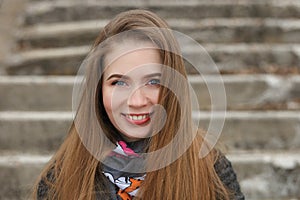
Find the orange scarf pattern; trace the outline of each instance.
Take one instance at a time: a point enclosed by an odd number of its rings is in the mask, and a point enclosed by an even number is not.
[[[135,163],[131,163],[132,160],[139,163],[140,159],[141,159],[138,153],[133,150],[133,149],[128,147],[124,141],[118,141],[114,150],[109,154],[107,159],[109,164],[113,163],[114,164],[116,163],[117,167],[115,168],[110,166],[106,166],[104,162],[103,174],[115,185],[117,189],[116,193],[119,199],[126,200],[130,200],[135,197],[145,177],[145,174],[133,174],[122,172],[122,168],[127,168],[131,166],[135,165]],[[114,166],[116,165],[111,165]]]

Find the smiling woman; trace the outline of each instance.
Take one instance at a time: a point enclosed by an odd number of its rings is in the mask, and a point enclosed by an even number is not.
[[[111,62],[106,67],[103,75],[102,90],[103,102],[105,110],[111,122],[118,130],[127,141],[134,141],[142,138],[146,138],[150,132],[151,124],[151,120],[150,120],[154,113],[153,107],[158,103],[161,73],[162,69],[160,64],[162,63],[158,49],[153,44],[141,43],[143,48],[132,51],[133,44],[132,46],[128,41],[121,45],[123,50],[127,48],[128,52],[116,58],[112,58],[108,53],[105,63]],[[118,51],[114,48],[114,52]]]
[[[202,146],[208,146],[208,142],[204,140],[205,133],[198,131],[193,123],[189,86],[184,64],[177,41],[166,23],[152,12],[141,10],[135,10],[122,13],[117,16],[101,31],[88,58],[83,63],[86,69],[82,93],[78,104],[75,117],[68,134],[63,143],[40,175],[34,188],[33,199],[111,199],[115,200],[140,199],[146,200],[153,199],[170,199],[174,200],[191,199],[213,200],[244,199],[234,172],[229,161],[217,149],[213,149],[204,158],[199,158],[199,152]]]

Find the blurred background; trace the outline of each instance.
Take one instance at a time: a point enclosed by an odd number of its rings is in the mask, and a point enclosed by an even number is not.
[[[280,200],[300,198],[300,0],[187,0],[183,1],[161,0],[138,1],[134,0],[86,0],[0,0],[0,186],[0,199],[27,199],[29,190],[41,169],[61,143],[66,134],[72,119],[72,89],[75,75],[98,33],[109,20],[122,11],[138,8],[143,8],[153,11],[166,20],[173,29],[187,34],[205,47],[216,63],[222,75],[227,95],[227,112],[225,124],[220,141],[226,148],[226,152],[236,171],[243,191],[248,199],[276,199]],[[187,66],[191,83],[197,93],[200,104],[202,120],[209,123],[210,99],[204,82],[191,66]],[[185,47],[184,53],[197,58],[197,50]],[[218,81],[213,71],[208,73],[210,81]]]

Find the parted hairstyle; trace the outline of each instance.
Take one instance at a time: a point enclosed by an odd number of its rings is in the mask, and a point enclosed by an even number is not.
[[[83,199],[92,200],[96,199],[96,193],[101,194],[104,198],[109,192],[106,185],[107,179],[101,172],[101,159],[105,157],[112,147],[107,144],[107,138],[111,143],[115,143],[120,134],[110,121],[105,111],[102,99],[102,82],[101,78],[105,65],[105,55],[114,49],[116,45],[126,41],[151,42],[158,47],[163,66],[168,66],[185,77],[187,77],[184,63],[180,53],[179,45],[171,31],[158,31],[154,28],[169,29],[167,23],[152,12],[144,10],[131,10],[119,14],[105,26],[96,39],[91,52],[94,61],[86,65],[85,89],[82,93],[82,97],[78,106],[75,118],[64,141],[42,172],[39,177],[32,193],[33,198],[37,199],[39,183],[43,181],[47,186],[47,199]],[[145,200],[170,199],[174,200],[191,199],[213,200],[218,199],[229,199],[229,193],[215,172],[214,165],[218,157],[218,151],[213,150],[203,158],[199,158],[199,151],[204,142],[204,133],[197,131],[196,136],[193,127],[191,106],[187,83],[173,79],[175,74],[162,72],[162,80],[165,85],[171,85],[184,93],[178,97],[166,87],[160,87],[159,104],[163,106],[166,111],[167,117],[165,124],[159,133],[147,139],[147,152],[154,152],[164,147],[176,138],[176,134],[181,134],[176,146],[159,156],[150,156],[147,160],[147,164],[159,163],[171,158],[182,149],[187,149],[177,160],[168,165],[156,170],[147,172],[144,180],[138,192],[138,198]],[[122,41],[114,40],[109,41],[110,38],[120,33],[125,33]],[[97,121],[102,127],[104,134],[98,134],[98,126],[94,125],[93,120]],[[182,98],[183,104],[179,104],[178,98]],[[96,153],[91,153],[92,149],[97,149]],[[191,140],[190,144],[182,141]],[[124,32],[131,31],[133,35]],[[104,46],[100,44],[107,41]]]

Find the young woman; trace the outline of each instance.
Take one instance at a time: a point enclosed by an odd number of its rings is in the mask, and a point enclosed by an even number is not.
[[[205,133],[195,131],[192,119],[190,98],[185,68],[178,44],[172,33],[165,22],[153,13],[145,10],[132,10],[120,14],[109,23],[101,32],[97,38],[90,54],[84,63],[85,67],[84,81],[81,88],[75,116],[67,137],[41,174],[33,192],[34,199],[160,199],[244,199],[230,162],[216,149],[211,150],[204,158],[198,157],[201,145],[208,145],[204,138]]]

